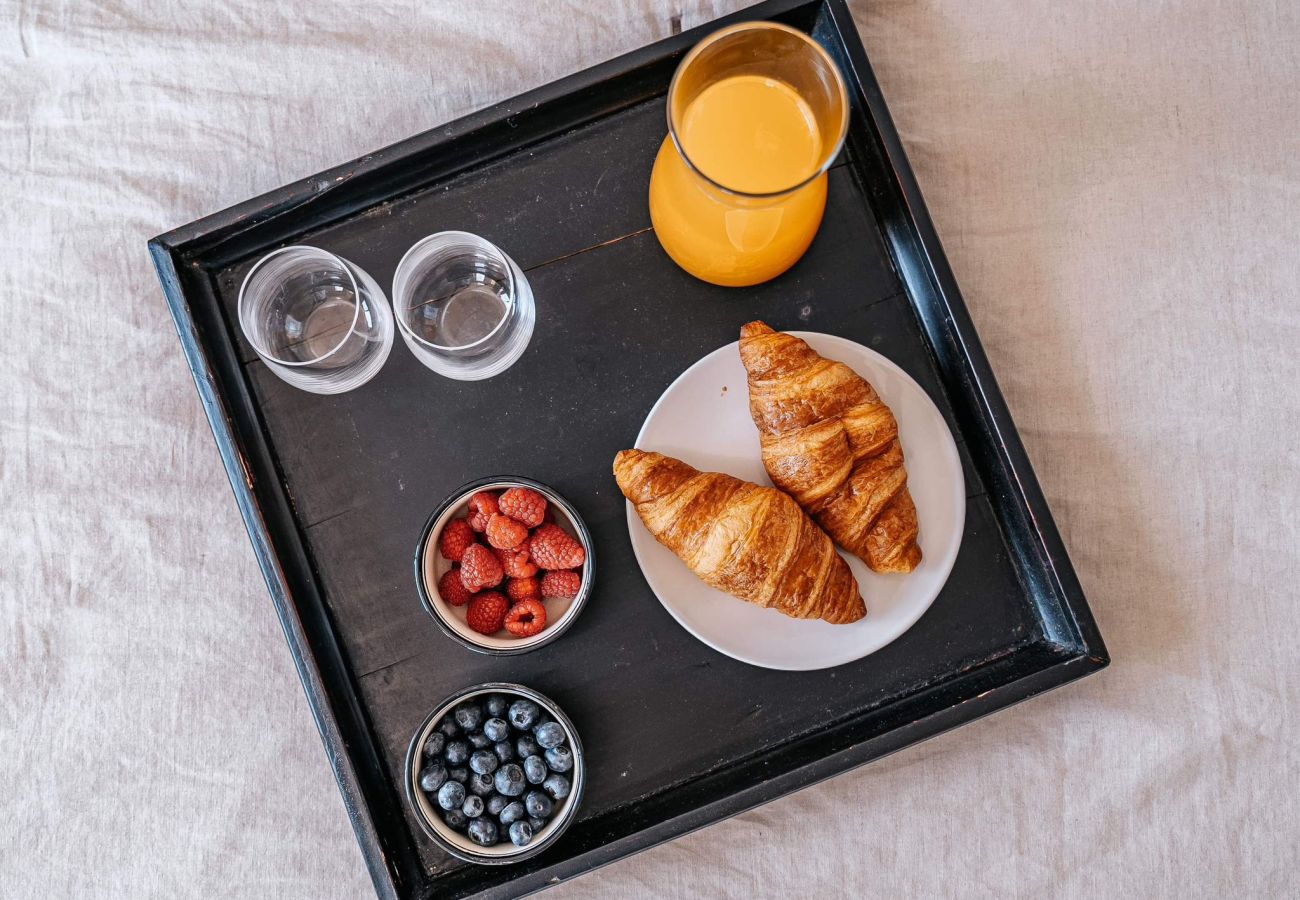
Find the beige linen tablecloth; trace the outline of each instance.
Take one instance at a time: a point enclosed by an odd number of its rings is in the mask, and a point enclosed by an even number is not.
[[[1300,515],[1300,6],[1281,2],[857,2],[859,27],[974,318],[1115,661],[1108,672],[559,888],[555,897],[1295,896],[1300,890],[1300,675],[1297,664]],[[688,28],[740,6],[733,2],[505,3],[9,0],[0,4],[0,498],[0,894],[6,897],[354,897],[371,888],[145,251],[148,236],[667,35],[674,15]]]

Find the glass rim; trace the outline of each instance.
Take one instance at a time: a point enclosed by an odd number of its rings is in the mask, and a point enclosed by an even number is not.
[[[237,305],[241,328],[245,337],[259,356],[277,365],[296,368],[319,364],[341,349],[354,332],[359,319],[362,300],[360,286],[348,262],[336,254],[318,247],[307,245],[289,245],[272,251],[261,258],[249,271],[241,284]],[[246,313],[245,299],[250,281],[263,265],[277,256],[293,251],[299,251],[323,257],[343,270],[351,283],[355,300],[353,318],[348,329],[330,350],[309,360],[291,361],[281,359],[266,349],[263,341],[251,334],[245,321]]]
[[[788,195],[805,187],[829,170],[846,140],[849,117],[849,98],[843,75],[825,48],[805,32],[777,22],[756,20],[734,24],[710,33],[692,48],[678,65],[670,82],[667,96],[666,113],[669,135],[678,153],[690,170],[715,188],[735,196],[754,199],[770,199]],[[792,186],[774,191],[757,193],[744,191],[729,187],[708,176],[691,160],[684,148],[674,121],[672,102],[682,74],[698,57],[704,49],[722,39],[743,31],[779,30],[794,35],[814,50],[824,61],[832,73],[841,99],[842,109],[838,131],[832,150],[826,157],[825,162],[806,178]]]
[[[395,269],[393,291],[394,318],[405,336],[432,350],[445,353],[471,350],[488,341],[504,328],[516,306],[515,301],[517,288],[513,261],[503,250],[481,236],[468,232],[456,230],[449,230],[430,234],[413,244],[405,253]],[[509,306],[491,331],[481,338],[469,343],[454,345],[437,344],[418,335],[405,321],[404,312],[416,307],[407,302],[408,287],[398,279],[409,276],[403,269],[414,252],[428,252],[427,245],[435,240],[448,243],[461,241],[495,256],[502,263],[507,275],[510,300]],[[426,300],[416,305],[426,305],[432,301]]]

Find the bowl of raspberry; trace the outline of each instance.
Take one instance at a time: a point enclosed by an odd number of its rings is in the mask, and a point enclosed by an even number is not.
[[[424,607],[448,636],[474,651],[508,656],[526,652],[554,641],[570,627],[590,595],[594,569],[590,533],[575,508],[546,484],[520,477],[496,477],[475,481],[457,490],[432,513],[421,535],[415,558],[416,585]]]
[[[581,743],[571,721],[553,701],[529,687],[507,683],[487,683],[464,689],[439,703],[415,732],[406,757],[405,793],[424,831],[446,851],[461,860],[486,865],[508,864],[536,855],[555,842],[575,818],[584,788],[585,766]]]

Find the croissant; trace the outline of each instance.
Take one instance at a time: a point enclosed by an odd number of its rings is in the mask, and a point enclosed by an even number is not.
[[[759,431],[763,464],[775,485],[792,496],[841,547],[863,559],[876,572],[911,572],[921,560],[916,509],[907,485],[907,475],[895,418],[869,383],[844,364],[824,359],[799,338],[773,330],[762,321],[743,325],[738,349],[748,375],[750,413]]]
[[[794,618],[821,619],[833,624],[847,624],[861,619],[867,613],[854,576],[827,537],[786,494],[720,473],[702,472],[675,458],[639,450],[624,450],[615,457],[614,474],[621,491],[634,505],[645,526],[657,540],[675,553],[704,582],[736,597]]]

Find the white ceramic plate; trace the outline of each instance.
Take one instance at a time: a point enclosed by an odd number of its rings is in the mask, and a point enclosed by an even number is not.
[[[869,381],[897,417],[909,478],[909,487],[918,511],[922,564],[908,575],[882,575],[871,572],[862,561],[843,553],[857,579],[868,610],[865,618],[848,626],[794,619],[737,599],[704,585],[676,556],[652,537],[629,502],[627,512],[633,550],[649,585],[666,609],[692,634],[721,653],[754,665],[780,670],[813,670],[845,664],[880,649],[910,628],[928,608],[948,578],[959,549],[965,518],[965,484],[955,443],[943,417],[923,389],[902,370],[879,353],[844,338],[816,333],[791,331],[827,358],[844,362]],[[771,485],[761,461],[758,434],[749,414],[747,382],[736,342],[708,354],[678,377],[650,410],[635,447],[676,457],[702,470],[719,471],[763,485]]]

